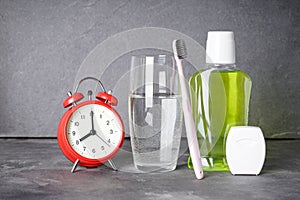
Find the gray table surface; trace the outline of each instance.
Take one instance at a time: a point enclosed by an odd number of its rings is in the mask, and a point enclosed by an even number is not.
[[[93,199],[129,199],[133,200],[138,199],[184,199],[191,200],[214,199],[299,199],[300,191],[300,175],[299,171],[300,163],[300,159],[299,150],[300,140],[275,140],[267,141],[267,158],[261,175],[257,176],[233,176],[228,172],[209,172],[205,173],[205,179],[201,180],[196,180],[192,170],[187,169],[186,162],[187,156],[186,149],[182,149],[178,165],[176,170],[171,172],[156,174],[137,173],[132,167],[129,141],[125,140],[123,151],[114,159],[120,169],[119,171],[114,171],[106,166],[90,169],[79,167],[75,174],[70,173],[70,169],[73,165],[63,155],[60,150],[55,139],[0,139],[0,199]]]

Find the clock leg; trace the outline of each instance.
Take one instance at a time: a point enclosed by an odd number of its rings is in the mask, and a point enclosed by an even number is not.
[[[71,173],[74,173],[78,165],[79,161],[79,159],[77,159],[74,164],[71,170]]]
[[[118,170],[115,164],[112,159],[109,159],[108,162],[109,163],[113,170],[118,171]]]

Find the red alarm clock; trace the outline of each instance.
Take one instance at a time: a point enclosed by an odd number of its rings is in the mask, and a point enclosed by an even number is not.
[[[88,167],[95,167],[103,164],[108,161],[113,169],[117,169],[111,159],[116,154],[123,144],[124,138],[124,126],[120,116],[112,106],[116,106],[118,102],[116,98],[109,93],[106,92],[100,80],[92,77],[86,77],[79,82],[73,95],[71,92],[68,93],[69,97],[63,101],[64,108],[72,106],[66,112],[61,119],[58,128],[57,139],[58,137],[58,143],[63,153],[74,165],[71,172],[75,171],[77,165]],[[97,81],[104,91],[98,93],[95,100],[92,100],[92,91],[88,91],[89,100],[79,103],[78,102],[84,98],[83,94],[77,92],[79,85],[86,80],[92,80]]]

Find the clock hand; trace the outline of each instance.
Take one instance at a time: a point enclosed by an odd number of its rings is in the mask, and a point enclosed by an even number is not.
[[[96,134],[96,130],[95,132],[94,127],[93,116],[94,114],[92,110],[90,113],[91,116],[92,130],[87,134],[78,140],[80,141],[81,141],[81,142],[87,138],[92,135],[95,135]]]
[[[96,131],[94,129],[94,121],[93,120],[94,112],[91,110],[90,114],[91,116],[92,130],[92,131]]]
[[[94,114],[92,110],[90,113],[91,117],[92,127],[92,129],[90,133],[91,135],[95,135],[99,138],[109,147],[111,146],[102,138],[97,134],[94,128],[93,116]]]
[[[102,138],[97,134],[95,134],[98,138],[102,140],[109,148],[111,146]]]
[[[91,130],[91,132],[87,134],[81,138],[80,137],[79,141],[83,141],[84,140],[90,136],[94,134],[93,133]]]

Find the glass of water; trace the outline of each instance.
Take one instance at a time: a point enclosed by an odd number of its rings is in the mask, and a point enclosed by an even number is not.
[[[168,55],[144,55],[142,56],[133,56],[131,61],[130,82],[129,109],[130,133],[134,164],[136,168],[144,172],[165,172],[174,170],[176,168],[179,151],[181,137],[183,116],[182,115],[180,90],[179,92],[178,74],[172,56]]]

